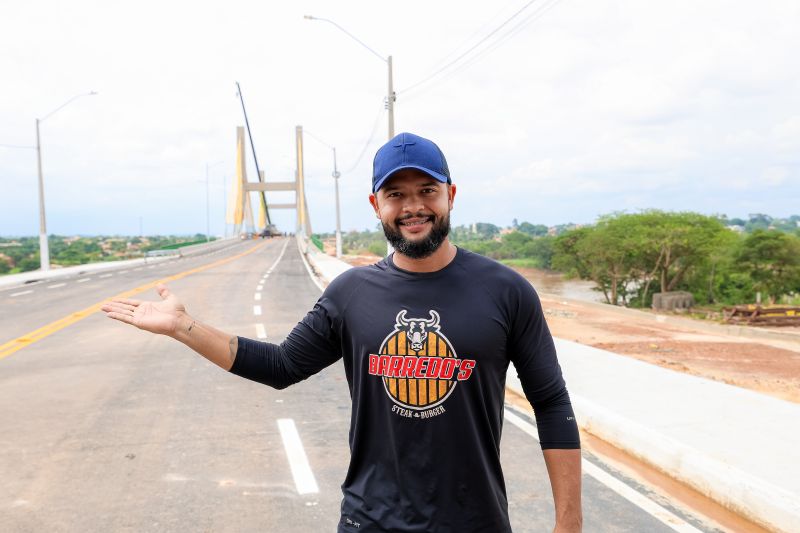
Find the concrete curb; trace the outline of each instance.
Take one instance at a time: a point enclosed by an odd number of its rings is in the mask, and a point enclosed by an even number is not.
[[[635,456],[681,482],[685,483],[711,498],[727,508],[769,528],[787,533],[794,530],[800,521],[800,502],[796,495],[702,452],[659,431],[654,430],[615,413],[586,398],[576,394],[570,394],[580,428]],[[353,267],[341,261],[318,251],[312,246],[307,246],[306,256],[319,276],[329,282],[342,272]],[[514,369],[510,366],[506,384],[508,389],[525,397]],[[597,307],[625,314],[645,315],[657,320],[657,316],[635,310],[610,306],[597,303]],[[564,348],[565,341],[557,339],[560,349]],[[728,330],[725,326],[713,325],[717,331],[723,329]],[[753,449],[754,455],[761,452],[757,449]]]
[[[306,247],[305,254],[310,264],[318,275],[327,285],[340,274],[352,268],[352,266],[336,258],[321,252],[317,247],[309,243]],[[301,252],[304,252],[301,244]]]
[[[556,347],[568,384],[580,383],[576,390],[588,390],[593,399],[571,391],[570,395],[579,427],[654,467],[674,479],[691,487],[727,508],[771,530],[792,532],[800,521],[800,500],[796,492],[774,484],[774,473],[763,468],[764,463],[776,465],[790,453],[786,446],[760,446],[769,435],[788,443],[797,440],[797,433],[786,427],[785,434],[779,433],[780,419],[793,420],[799,411],[796,405],[730,385],[662,368],[597,348],[556,338]],[[752,429],[742,425],[739,434],[721,430],[714,417],[734,418],[738,415],[746,420],[754,416],[772,417],[771,409],[779,413],[774,432],[764,433],[764,425],[755,419]],[[506,388],[525,397],[522,387],[512,366],[506,376]],[[624,380],[630,381],[629,400],[618,389],[603,391],[611,387],[620,387]],[[746,453],[757,458],[764,453],[763,461],[739,461]],[[671,398],[672,391],[685,391],[689,396]],[[697,404],[697,414],[685,415],[696,411],[687,406],[687,399]],[[758,412],[747,409],[748,405],[759,405]],[[794,466],[787,465],[787,475],[791,476]],[[706,395],[713,395],[716,401],[705,401]],[[707,432],[713,433],[718,437],[709,441]],[[720,402],[726,404],[720,412]],[[675,439],[673,431],[682,437]],[[684,428],[696,428],[687,432]],[[639,402],[631,401],[638,396]]]
[[[669,476],[690,486],[724,506],[770,529],[776,528],[787,533],[795,527],[800,519],[800,503],[795,495],[724,462],[714,459],[699,451],[662,433],[650,429],[607,410],[576,394],[570,395],[579,425],[584,430],[610,443],[656,468]],[[509,387],[522,395],[521,388]]]

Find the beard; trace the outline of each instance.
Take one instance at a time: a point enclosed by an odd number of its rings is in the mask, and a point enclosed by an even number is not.
[[[428,215],[427,218],[432,221],[432,227],[428,234],[420,240],[412,241],[405,238],[402,234],[399,228],[399,223],[406,218],[412,218],[411,216],[396,220],[394,227],[390,226],[382,221],[381,222],[384,232],[386,238],[396,251],[412,259],[423,259],[433,254],[441,245],[449,233],[450,227],[449,213],[440,218],[433,215]],[[417,214],[416,217],[422,217],[426,215]]]

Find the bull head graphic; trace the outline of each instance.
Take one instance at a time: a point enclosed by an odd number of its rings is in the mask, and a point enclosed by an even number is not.
[[[398,331],[405,331],[408,343],[413,351],[418,352],[422,349],[426,342],[429,331],[438,332],[440,328],[439,326],[440,318],[437,312],[432,310],[429,311],[431,319],[415,318],[406,319],[407,310],[403,310],[398,313],[395,326]]]

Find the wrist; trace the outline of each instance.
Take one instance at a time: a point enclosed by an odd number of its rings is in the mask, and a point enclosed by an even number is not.
[[[192,333],[192,331],[196,326],[196,322],[192,317],[185,313],[180,313],[174,322],[173,328],[171,332],[167,333],[167,335],[178,340],[186,337]]]

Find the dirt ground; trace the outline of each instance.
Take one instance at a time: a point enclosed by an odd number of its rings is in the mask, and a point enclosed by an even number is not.
[[[795,328],[781,328],[782,331],[798,333],[797,340],[778,340],[706,331],[701,328],[666,322],[661,323],[649,314],[634,316],[604,309],[591,303],[544,291],[554,286],[543,287],[542,272],[526,269],[518,269],[539,291],[548,324],[554,336],[593,346],[677,371],[712,379],[749,389],[785,400],[800,403],[800,331]],[[357,266],[371,264],[380,259],[376,256],[345,256],[346,261]]]
[[[552,335],[631,357],[677,371],[712,379],[749,389],[785,400],[800,403],[800,332],[795,328],[779,328],[785,332],[797,333],[797,340],[778,340],[721,332],[712,332],[702,329],[703,323],[697,326],[659,322],[654,313],[645,312],[640,315],[621,314],[612,309],[607,310],[594,304],[547,293],[539,293]],[[535,276],[523,271],[528,279]]]

